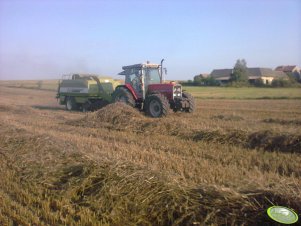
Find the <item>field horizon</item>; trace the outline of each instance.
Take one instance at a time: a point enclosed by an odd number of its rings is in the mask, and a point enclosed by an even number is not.
[[[221,87],[199,86],[183,86],[183,89],[193,94],[196,99],[251,99],[249,100],[258,99],[301,99],[301,87],[283,87],[279,88],[273,87]],[[16,88],[25,88],[32,89],[53,91],[57,91],[58,84],[61,79],[51,79],[47,80],[0,80],[0,86]],[[122,84],[122,80],[115,79],[116,81],[120,81]]]

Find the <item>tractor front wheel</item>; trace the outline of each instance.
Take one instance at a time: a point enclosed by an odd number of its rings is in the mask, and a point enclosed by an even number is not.
[[[135,107],[135,101],[133,96],[126,88],[122,87],[121,87],[119,88],[118,88],[114,91],[112,95],[114,103],[115,102],[123,102],[133,107]]]
[[[190,93],[184,92],[182,93],[182,97],[186,99],[188,101],[189,105],[189,107],[185,109],[185,112],[191,113],[194,112],[195,108],[195,101],[193,97]]]
[[[169,103],[167,99],[164,95],[160,94],[152,94],[148,96],[147,96],[145,100],[144,110],[146,111],[146,114],[150,116],[155,118],[159,117],[163,117],[167,115],[168,113],[169,107]]]

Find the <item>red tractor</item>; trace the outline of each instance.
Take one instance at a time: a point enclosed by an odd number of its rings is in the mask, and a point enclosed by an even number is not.
[[[133,107],[139,108],[147,113],[150,117],[159,117],[166,116],[171,108],[174,112],[179,111],[188,112],[190,113],[194,111],[195,105],[194,99],[189,93],[182,91],[182,86],[173,82],[167,83],[163,83],[162,75],[163,75],[162,59],[161,64],[151,64],[148,62],[145,64],[138,64],[122,67],[123,71],[118,75],[125,75],[125,84],[123,85],[117,86],[112,95],[114,102],[122,101]]]

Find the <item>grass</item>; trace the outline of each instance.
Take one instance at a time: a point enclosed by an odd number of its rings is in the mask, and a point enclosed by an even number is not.
[[[196,98],[207,99],[301,99],[301,88],[268,88],[246,87],[241,88],[227,87],[184,87],[187,91],[192,93]]]
[[[1,87],[0,92],[0,146],[0,225],[44,225],[239,225],[272,225],[265,213],[266,209],[273,204],[289,206],[301,214],[300,125],[301,101],[294,99],[196,99],[197,108],[194,114],[172,113],[165,119],[149,119],[134,109],[121,105],[110,105],[94,113],[68,112],[54,100],[55,92],[32,89],[18,89]]]

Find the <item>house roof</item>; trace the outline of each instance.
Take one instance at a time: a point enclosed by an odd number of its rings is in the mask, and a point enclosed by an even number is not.
[[[226,77],[230,77],[231,73],[232,73],[233,69],[214,69],[211,73],[210,75],[214,78]]]
[[[256,78],[265,77],[284,78],[286,77],[286,74],[284,72],[280,71],[275,71],[269,68],[247,68],[248,76],[248,77],[253,79]],[[226,78],[230,79],[231,74],[233,70],[231,69],[216,69],[212,71],[210,75],[214,78],[218,80],[222,80],[221,79],[225,80]]]
[[[290,65],[282,66],[284,65],[280,66],[279,66],[274,69],[277,71],[290,72],[294,72],[293,71],[296,67],[296,65]]]
[[[248,68],[249,77],[250,76],[257,76],[258,78],[261,77],[267,77],[280,78],[284,78],[288,76],[283,72],[281,71],[275,71],[269,68]]]

